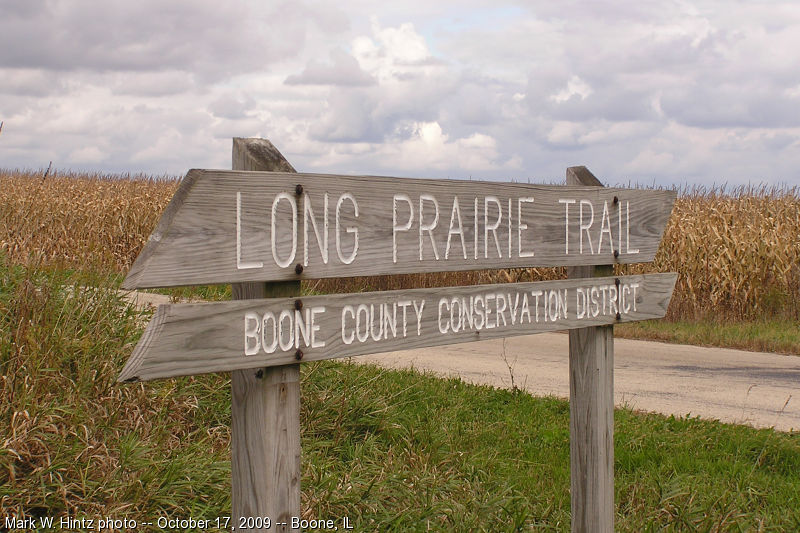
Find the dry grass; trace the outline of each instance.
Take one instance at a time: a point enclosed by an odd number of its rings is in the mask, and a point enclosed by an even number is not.
[[[757,319],[767,317],[800,319],[800,192],[795,188],[737,188],[725,194],[718,190],[697,189],[683,192],[678,199],[654,264],[637,268],[658,271],[676,271],[680,273],[671,310],[671,317],[698,318],[712,315],[733,319]]]
[[[121,386],[114,381],[149,315],[123,303],[111,284],[104,284],[108,271],[124,272],[138,253],[177,183],[92,176],[49,176],[0,172],[0,505],[0,517],[110,517],[143,520],[163,516],[212,518],[230,513],[230,389],[226,375],[208,375]],[[352,517],[357,530],[493,530],[566,529],[569,521],[569,404],[404,372],[391,372],[354,364],[328,362],[303,365],[303,515],[308,518]],[[797,486],[800,469],[797,435],[620,411],[615,414],[617,528],[623,532],[654,529],[798,531],[800,524]],[[780,260],[765,253],[752,262],[751,270],[772,269],[774,261],[792,261],[786,277],[770,276],[767,288],[797,309],[797,192],[761,191],[751,222],[765,242],[775,239]],[[747,198],[711,200],[708,194],[681,199],[654,269],[669,269],[663,258],[673,246],[704,245],[697,258],[725,256],[708,225],[714,219],[702,210],[684,209],[693,202],[706,201],[731,223],[720,235],[739,235],[736,205]],[[390,288],[384,284],[455,284],[493,280],[508,281],[561,275],[556,270],[518,270],[506,272],[408,276],[339,282],[333,289]],[[719,309],[740,309],[723,297],[731,285],[716,286],[710,276],[691,280],[692,296],[677,294],[686,310],[715,301]],[[710,236],[691,241],[678,230],[676,219]],[[679,264],[682,275],[705,275],[706,269],[689,270],[686,262]],[[763,212],[771,213],[772,229],[758,218]],[[738,291],[752,299],[765,291]]]
[[[711,317],[728,320],[751,320],[769,317],[795,320],[800,318],[800,192],[795,188],[741,188],[728,191],[697,189],[681,191],[659,251],[652,264],[617,267],[620,273],[678,271],[679,277],[668,318],[694,319]],[[58,174],[42,179],[39,173],[0,170],[0,215],[4,223],[0,230],[0,247],[12,262],[29,263],[33,257],[46,264],[72,268],[97,267],[122,273],[130,267],[177,187],[177,181],[137,176]],[[310,281],[308,290],[323,292],[345,292],[530,280],[564,278],[564,269],[517,269],[506,271],[461,272]]]
[[[94,267],[99,270],[125,272],[135,259],[176,189],[177,181],[143,176],[82,174],[52,174],[43,179],[40,173],[18,171],[0,171],[0,219],[4,220],[0,232],[0,248],[12,262],[30,263],[33,258],[47,265],[70,268]]]

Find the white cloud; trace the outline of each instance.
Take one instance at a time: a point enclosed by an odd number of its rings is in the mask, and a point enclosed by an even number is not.
[[[313,59],[300,74],[294,74],[287,77],[284,83],[288,85],[329,85],[352,86],[366,86],[375,84],[376,80],[362,70],[357,60],[352,56],[337,47],[330,53],[332,64],[325,64]]]
[[[68,159],[71,163],[82,164],[90,163],[91,164],[102,162],[106,158],[106,154],[97,147],[95,146],[91,146],[75,150],[70,155],[69,153]]]
[[[384,161],[381,166],[402,165],[415,171],[456,169],[462,172],[481,171],[499,166],[497,146],[496,140],[484,134],[474,133],[468,137],[451,140],[443,130],[438,122],[415,123],[413,134],[408,138],[398,142],[388,143],[378,148],[379,158]]]
[[[244,95],[238,96],[231,93],[220,95],[218,98],[209,104],[208,108],[212,115],[219,118],[236,120],[248,117],[255,107],[257,102],[249,95]]]
[[[407,1],[402,8],[359,1],[345,4],[314,0],[278,3],[247,0],[224,6],[210,0],[74,2],[0,2],[0,120],[6,121],[0,139],[0,165],[38,168],[53,159],[54,166],[183,174],[190,167],[229,167],[231,136],[267,136],[299,170],[510,179],[563,179],[564,167],[584,163],[605,181],[637,179],[648,182],[779,180],[800,183],[800,71],[796,68],[800,38],[800,4],[789,2],[732,3],[721,0],[683,1],[518,3],[479,0]]]
[[[584,100],[593,93],[591,86],[574,74],[568,81],[566,87],[560,91],[550,96],[550,99],[559,103],[565,102],[574,97],[578,97],[580,100]]]

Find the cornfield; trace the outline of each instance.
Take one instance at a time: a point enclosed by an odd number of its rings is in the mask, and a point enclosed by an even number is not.
[[[722,320],[749,320],[765,317],[800,319],[800,191],[795,188],[750,188],[726,191],[697,188],[680,192],[655,261],[649,264],[616,267],[619,273],[632,273],[677,271],[679,276],[668,318],[713,317]],[[11,262],[36,263],[60,268],[91,269],[124,273],[132,264],[176,189],[177,180],[142,176],[58,174],[42,178],[40,173],[0,170],[0,249]],[[309,281],[311,289],[323,292],[352,292],[367,289],[389,289],[416,286],[439,286],[558,278],[565,276],[564,269],[516,269],[507,271],[465,272]]]

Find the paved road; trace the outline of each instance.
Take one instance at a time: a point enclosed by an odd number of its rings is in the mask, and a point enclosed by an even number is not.
[[[800,356],[793,356],[622,339],[615,339],[615,403],[636,409],[680,416],[689,415],[758,427],[773,427],[783,431],[800,430]],[[512,371],[515,385],[537,395],[569,396],[568,363],[568,335],[559,333],[545,333],[536,335],[486,341],[356,357],[354,361],[371,363],[390,368],[412,367],[444,375],[456,375],[469,382],[510,388]],[[168,296],[132,292],[125,295],[139,306],[169,303]],[[506,362],[514,367],[511,372]]]
[[[759,427],[773,427],[782,431],[800,430],[800,357],[758,352],[670,344],[635,340],[615,339],[615,404],[639,410],[684,416],[688,415]],[[412,367],[442,375],[459,376],[467,382],[503,387],[511,387],[511,374],[505,360],[513,366],[514,384],[536,395],[552,395],[564,398],[569,397],[568,360],[568,336],[559,332],[520,337],[486,341],[357,357],[353,361],[368,362],[390,368]]]

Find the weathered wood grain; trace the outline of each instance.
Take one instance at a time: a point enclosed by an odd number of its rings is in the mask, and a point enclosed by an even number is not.
[[[613,325],[604,325],[569,330],[570,420],[571,530],[575,533],[592,531],[614,533],[614,507],[613,376],[614,358]],[[600,182],[585,166],[567,168],[567,185],[602,186]],[[613,266],[574,266],[568,268],[568,277],[582,279],[598,276],[607,276],[613,273]]]
[[[232,435],[231,448],[232,516],[238,528],[240,517],[270,517],[273,523],[269,530],[288,530],[275,524],[289,522],[292,516],[300,516],[300,397],[299,364],[253,370],[233,370],[232,375]],[[267,139],[233,138],[232,167],[239,170],[278,170],[295,173],[294,168]],[[256,298],[293,296],[300,293],[300,281],[289,281],[266,283],[258,281],[232,284],[233,300],[246,300]]]
[[[677,194],[673,191],[402,178],[208,170],[190,170],[124,282],[125,289],[236,282],[291,280],[332,277],[496,268],[649,262],[653,259]]]
[[[302,362],[440,345],[622,322],[664,317],[675,284],[676,274],[666,273],[603,278],[392,291],[229,302],[161,305],[118,379],[135,381],[296,363],[297,350],[302,350]],[[254,351],[256,322],[268,333],[264,339],[258,338],[259,345],[273,345],[272,320],[263,328],[263,317],[271,315],[278,321],[284,312],[282,342],[269,354],[263,346]],[[581,316],[579,288],[583,291],[594,286],[596,305],[590,304],[593,316]],[[611,304],[611,288],[619,278],[622,309],[618,320]],[[300,335],[288,323],[295,324],[297,302],[302,302]],[[545,317],[544,290],[555,295]],[[559,292],[566,303],[566,310],[558,313]],[[459,311],[472,309],[472,325]],[[490,309],[489,318],[479,316],[478,310]],[[301,340],[299,346],[289,342],[290,334]],[[606,306],[603,305],[602,287],[606,287]],[[421,310],[418,323],[414,302]],[[313,333],[306,325],[313,323],[317,328]],[[522,313],[526,297],[528,314]],[[542,290],[538,302],[533,294]],[[405,332],[402,317],[405,309]],[[246,356],[247,349],[256,353]],[[371,312],[373,318],[366,327]]]

